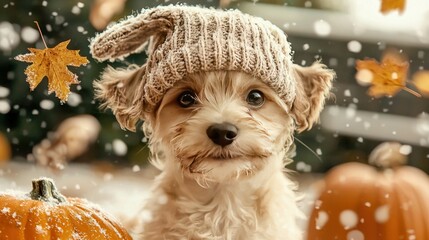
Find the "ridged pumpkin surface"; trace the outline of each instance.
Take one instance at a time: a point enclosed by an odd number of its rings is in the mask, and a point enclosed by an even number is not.
[[[48,198],[47,201],[31,199],[29,194],[9,194],[0,194],[0,239],[3,240],[101,240],[129,240],[131,238],[124,228],[117,223],[114,222],[113,218],[103,213],[93,204],[85,200],[76,198],[66,198],[66,202],[58,202]]]
[[[378,170],[371,166],[358,163],[346,163],[335,168],[326,175],[324,188],[315,204],[309,223],[307,240],[399,240],[403,239],[424,240],[429,239],[429,178],[424,172],[412,167],[403,166],[392,169]]]

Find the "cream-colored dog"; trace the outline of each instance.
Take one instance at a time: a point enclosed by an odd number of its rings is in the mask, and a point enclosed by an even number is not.
[[[302,215],[296,204],[295,185],[285,174],[285,165],[290,162],[287,154],[293,143],[293,134],[295,130],[307,129],[316,121],[331,84],[333,73],[317,63],[308,69],[295,66],[298,70],[295,77],[300,80],[298,96],[292,109],[288,108],[271,88],[259,80],[244,73],[232,71],[219,71],[190,75],[167,92],[156,111],[148,116],[145,125],[150,138],[150,146],[153,156],[152,161],[162,172],[156,179],[152,195],[145,204],[144,217],[138,232],[141,232],[141,239],[193,239],[284,240],[301,240],[301,232],[296,221]],[[111,69],[104,73],[104,80],[127,78],[126,70],[116,71]]]
[[[296,186],[285,174],[285,165],[291,161],[288,157],[292,149],[294,132],[309,129],[317,120],[331,86],[334,73],[318,62],[306,68],[293,64],[290,58],[290,47],[283,32],[268,22],[236,11],[222,11],[182,6],[169,6],[156,8],[129,18],[106,30],[92,41],[91,52],[98,60],[116,60],[141,51],[149,40],[148,60],[144,65],[115,69],[108,66],[95,85],[98,99],[102,100],[102,106],[112,109],[122,127],[134,130],[137,120],[144,120],[144,129],[150,140],[149,146],[152,153],[152,163],[162,171],[155,181],[151,197],[146,201],[138,231],[140,239],[149,240],[216,240],[301,240],[302,234],[296,222],[302,215],[297,205]]]

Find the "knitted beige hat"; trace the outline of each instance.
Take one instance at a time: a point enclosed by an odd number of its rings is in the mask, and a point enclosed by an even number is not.
[[[289,107],[296,97],[296,82],[291,59],[291,51],[290,46],[283,31],[269,22],[257,17],[244,14],[237,10],[230,10],[226,11],[181,5],[176,6],[170,5],[144,10],[139,14],[128,18],[110,27],[91,41],[90,50],[93,57],[100,61],[122,59],[133,53],[139,53],[147,47],[148,58],[145,64],[135,69],[130,78],[139,82],[131,84],[115,81],[115,74],[120,78],[122,73],[116,73],[114,69],[108,68],[101,78],[102,84],[96,83],[96,89],[103,94],[110,94],[109,98],[102,97],[108,102],[104,105],[112,108],[122,127],[134,129],[136,118],[142,118],[141,111],[151,112],[161,100],[166,92],[186,75],[202,71],[229,70],[242,71],[258,78],[270,86]],[[125,103],[124,96],[129,94],[123,84],[138,88],[132,97],[132,103]],[[115,85],[119,85],[112,91],[105,93]],[[111,95],[115,96],[113,101]]]
[[[185,6],[166,6],[142,11],[141,14],[129,18],[111,27],[93,39],[91,45],[91,52],[94,58],[101,61],[120,59],[134,53],[141,52],[151,36],[152,44],[147,62],[144,66],[145,72],[142,77],[145,78],[144,93],[145,109],[150,110],[162,99],[164,93],[187,74],[203,71],[224,70],[237,70],[245,72],[259,78],[270,86],[289,104],[294,98],[294,82],[291,78],[289,69],[291,65],[290,48],[285,35],[280,29],[267,21],[241,13],[237,10],[225,11]]]

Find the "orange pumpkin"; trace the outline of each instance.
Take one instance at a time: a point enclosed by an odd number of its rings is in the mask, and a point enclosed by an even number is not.
[[[87,240],[109,239],[112,240],[129,240],[131,238],[124,228],[104,213],[94,205],[85,200],[77,198],[66,198],[58,192],[52,180],[45,178],[41,178],[33,181],[33,189],[30,194],[12,193],[4,193],[0,194],[0,239],[5,240],[68,240],[72,239]]]
[[[329,240],[333,239],[344,240],[397,240],[404,239],[425,240],[429,239],[429,178],[424,172],[416,168],[408,166],[400,166],[406,162],[406,156],[401,154],[401,145],[397,143],[385,143],[374,149],[369,159],[374,166],[358,163],[347,163],[336,167],[329,172],[325,179],[325,183],[320,196],[316,201],[308,224],[308,240]]]

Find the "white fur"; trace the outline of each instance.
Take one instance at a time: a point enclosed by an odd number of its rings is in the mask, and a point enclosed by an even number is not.
[[[146,127],[150,130],[152,160],[162,172],[155,180],[152,196],[148,199],[137,223],[140,239],[150,240],[161,239],[186,239],[197,240],[201,239],[244,240],[298,240],[302,239],[296,219],[303,216],[296,204],[295,185],[285,174],[284,165],[289,161],[285,156],[292,143],[294,128],[290,111],[269,87],[246,74],[237,72],[212,72],[191,75],[167,93],[155,114],[147,117]],[[206,129],[213,123],[229,122],[237,126],[239,130],[237,138],[232,144],[223,148],[211,142],[206,133]],[[181,108],[176,102],[177,95],[185,89],[193,89],[198,95],[198,104],[188,109]],[[266,99],[263,107],[255,108],[248,105],[245,100],[248,92],[253,89],[258,89],[264,93]]]

